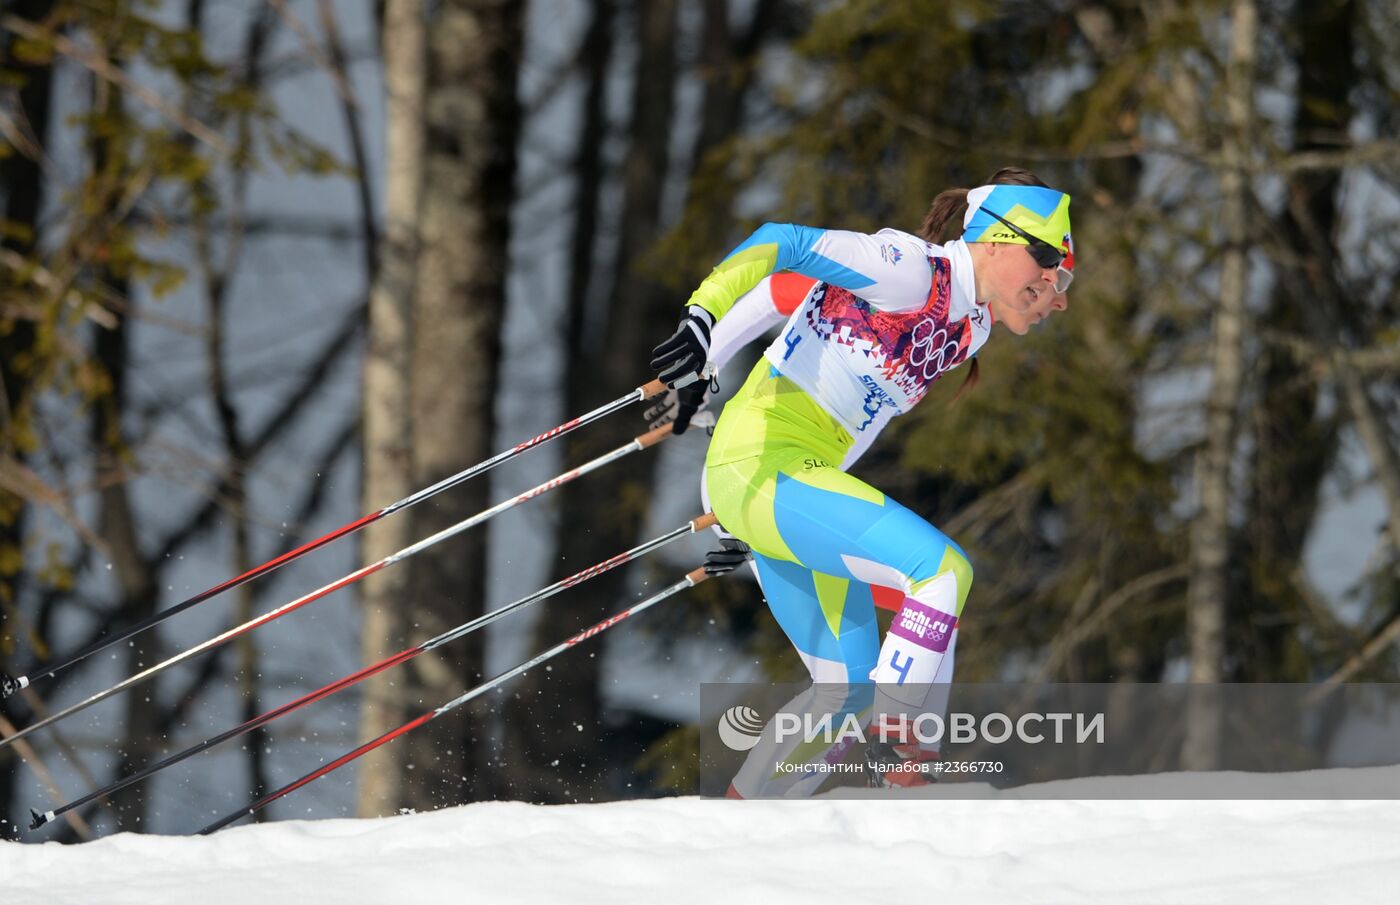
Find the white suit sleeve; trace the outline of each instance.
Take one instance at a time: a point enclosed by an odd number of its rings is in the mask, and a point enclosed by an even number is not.
[[[826,230],[792,224],[766,223],[730,253],[697,288],[687,304],[703,308],[716,321],[723,321],[739,298],[756,287],[763,278],[780,271],[788,271],[850,290],[875,308],[887,311],[911,311],[925,304],[932,280],[924,243],[916,236],[888,228],[873,235],[841,230]]]

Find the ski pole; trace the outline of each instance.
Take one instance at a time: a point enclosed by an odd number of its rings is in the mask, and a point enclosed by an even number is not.
[[[666,386],[657,380],[635,389],[630,393],[419,491],[378,511],[362,517],[280,556],[159,612],[116,634],[102,639],[55,665],[47,667],[31,676],[13,677],[0,671],[0,701],[40,678],[50,678],[92,655],[143,632],[200,603],[269,573],[336,540],[354,533],[393,513],[412,506],[481,474],[528,450],[602,418],[635,402],[650,398],[665,391]]]
[[[415,646],[406,649],[328,684],[301,697],[266,712],[224,732],[206,739],[145,768],[43,814],[31,809],[31,830],[37,829],[68,812],[141,781],[200,752],[259,728],[306,705],[326,698],[365,679],[484,627],[512,612],[555,595],[666,545],[683,536],[701,531],[717,522],[712,514],[705,514],[680,527],[513,602],[505,605]]]
[[[247,807],[234,812],[201,829],[199,835],[207,835],[259,810],[276,800],[329,773],[392,740],[458,707],[574,646],[605,631],[620,622],[681,591],[699,584],[707,578],[703,568],[697,568],[676,583],[586,629],[504,673],[470,690],[437,708],[360,746],[298,779],[257,800]]]
[[[311,592],[192,647],[0,740],[0,749],[37,730],[74,714],[200,653],[210,650],[316,600],[471,528],[505,511],[625,456],[653,445],[671,434],[669,423],[651,431],[614,450],[521,494],[455,524],[429,537],[331,582]]]

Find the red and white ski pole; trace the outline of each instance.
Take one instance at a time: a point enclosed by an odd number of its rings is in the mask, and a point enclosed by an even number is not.
[[[700,583],[708,577],[702,568],[697,568],[678,582],[586,629],[504,673],[473,688],[456,698],[358,747],[296,780],[257,800],[247,807],[234,812],[199,830],[200,835],[209,834],[260,810],[269,804],[379,747],[474,699],[580,643],[601,633],[630,617],[684,590]]]
[[[509,604],[505,605],[430,639],[392,655],[233,727],[59,807],[43,813],[31,809],[31,830],[36,829],[66,813],[139,782],[198,753],[262,727],[302,707],[328,697],[392,667],[406,662],[420,654],[448,644],[484,627],[509,614],[571,588],[656,550],[684,536],[702,531],[716,523],[713,515],[707,514],[691,520],[686,524]]]
[[[149,629],[194,606],[273,571],[340,538],[350,535],[395,512],[405,509],[478,476],[526,451],[600,419],[633,403],[653,397],[665,391],[666,386],[657,380],[637,388],[623,396],[404,498],[376,512],[364,516],[280,556],[159,612],[70,656],[61,662],[28,676],[13,677],[0,672],[0,701],[38,680],[51,677],[97,653]]]
[[[654,445],[671,434],[671,425],[667,424],[646,433],[626,444],[587,463],[468,518],[380,560],[363,567],[204,642],[189,648],[0,740],[0,749],[40,729],[81,711],[192,657],[220,646],[260,626],[264,625],[301,607],[480,524],[505,511],[563,485],[621,458]]]

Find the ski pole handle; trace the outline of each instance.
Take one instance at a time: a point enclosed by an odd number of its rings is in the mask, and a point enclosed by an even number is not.
[[[712,362],[707,362],[700,371],[680,377],[671,385],[669,389],[680,389],[702,380],[709,382],[718,372],[718,367]]]
[[[643,401],[652,398],[665,392],[669,388],[659,379],[655,379],[639,388],[642,394],[641,398]]]
[[[707,513],[695,519],[691,520],[691,530],[696,533],[718,524],[717,518],[711,513]]]
[[[22,676],[16,678],[4,673],[0,673],[0,700],[7,698],[23,689],[29,685],[29,678]]]
[[[699,584],[711,577],[705,571],[703,567],[700,567],[687,574],[686,577],[692,587]]]
[[[670,436],[673,428],[673,424],[669,422],[661,426],[653,429],[637,437],[636,441],[639,450],[643,450],[655,445]]]

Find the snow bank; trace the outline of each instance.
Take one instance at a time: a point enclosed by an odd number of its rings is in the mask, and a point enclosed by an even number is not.
[[[335,903],[592,903],[804,903],[829,902],[1084,903],[1340,903],[1393,901],[1400,879],[1400,810],[1393,801],[1188,801],[912,800],[885,796],[880,799],[744,802],[688,798],[571,806],[486,803],[388,819],[296,821],[234,827],[208,838],[117,835],[80,846],[0,844],[0,900],[9,905],[62,903],[239,905],[295,901]]]

